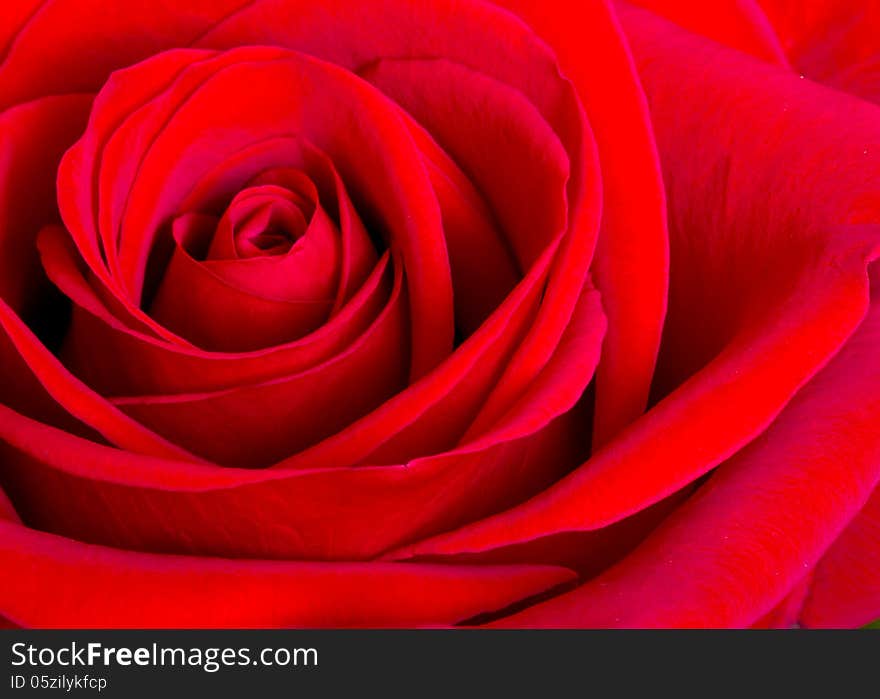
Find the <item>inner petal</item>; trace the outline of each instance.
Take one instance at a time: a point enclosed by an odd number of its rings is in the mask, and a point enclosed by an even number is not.
[[[332,311],[340,281],[342,246],[339,229],[319,204],[317,188],[303,172],[289,171],[281,180],[293,187],[256,183],[239,191],[220,218],[210,214],[188,213],[176,217],[171,231],[175,247],[149,311],[156,320],[204,349],[223,351],[247,351],[290,341],[311,332],[328,319]],[[207,306],[195,301],[209,299]]]
[[[304,234],[307,224],[306,216],[294,203],[281,199],[257,202],[255,212],[233,230],[236,249],[240,257],[245,258],[286,254],[300,237]]]

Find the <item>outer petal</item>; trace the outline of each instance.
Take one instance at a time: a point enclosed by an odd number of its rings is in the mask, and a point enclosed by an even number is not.
[[[800,618],[802,625],[810,627],[860,627],[880,618],[880,487],[876,489],[865,506],[825,555],[816,568],[809,595]]]
[[[394,564],[344,564],[296,563],[140,554],[85,544],[32,530],[11,522],[0,520],[0,613],[21,626],[66,628],[155,627],[352,627],[448,625],[486,611],[499,609],[569,581],[573,577],[566,569],[537,566],[472,568]]]
[[[113,70],[174,46],[189,44],[210,26],[241,6],[249,4],[248,0],[193,0],[184,7],[174,0],[157,0],[132,6],[109,6],[102,0],[46,0],[35,2],[4,2],[3,13],[11,13],[12,17],[0,16],[0,109],[41,96],[79,91],[92,92],[98,89]]]
[[[0,520],[5,520],[15,522],[20,522],[18,515],[13,506],[6,493],[0,490]]]
[[[37,234],[43,225],[59,221],[55,199],[55,172],[64,150],[71,144],[83,127],[92,95],[65,95],[45,98],[17,106],[0,114],[0,256],[0,296],[17,312],[31,317],[37,311],[46,313],[46,308],[39,308],[46,291],[46,279],[40,268],[35,243]]]
[[[880,479],[880,357],[875,350],[880,340],[880,285],[874,285],[871,312],[840,354],[794,398],[787,408],[766,433],[723,465],[705,486],[625,560],[602,575],[574,591],[504,620],[502,624],[515,626],[734,627],[753,625],[797,585],[868,499]],[[866,623],[877,610],[877,596],[863,593],[857,597],[864,606],[861,614],[839,615],[838,621]],[[876,570],[852,579],[869,589],[877,583]],[[829,595],[828,582],[818,581],[820,594]],[[853,571],[851,560],[838,572]],[[857,539],[867,519],[853,531]]]
[[[880,5],[872,0],[841,2],[837,0],[811,0],[807,3],[796,0],[759,0],[770,19],[783,47],[796,69],[808,77],[875,102],[880,102],[880,51],[876,38],[880,32]]]
[[[812,577],[811,573],[807,573],[801,581],[795,585],[785,598],[773,609],[752,626],[752,628],[787,629],[794,627],[798,622],[808,594]]]
[[[0,56],[5,56],[9,49],[10,45],[21,28],[39,8],[44,0],[22,0],[21,2],[11,3],[5,3],[0,9]]]
[[[758,0],[716,0],[710,3],[694,2],[690,0],[631,0],[633,4],[643,7],[669,19],[684,28],[750,54],[758,58],[783,66],[788,65],[785,53],[772,26],[763,12]]]
[[[28,387],[29,393],[36,388],[37,395],[12,396],[11,403],[16,405],[23,401],[29,408],[35,402],[40,406],[37,412],[44,414],[47,393],[69,415],[121,447],[140,453],[188,458],[194,460],[186,451],[168,442],[128,417],[68,372],[58,360],[8,306],[0,299],[0,352],[7,357],[2,371],[15,379],[3,382],[14,388]]]

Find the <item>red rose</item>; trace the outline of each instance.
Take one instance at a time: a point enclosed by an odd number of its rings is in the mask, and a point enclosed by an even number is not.
[[[880,356],[875,257],[880,253],[880,133],[876,12],[826,1],[801,14],[793,1],[695,3],[660,0],[614,5],[598,0],[557,8],[533,1],[269,0],[153,1],[115,7],[96,0],[47,0],[6,4],[0,14],[0,487],[0,616],[20,626],[405,626],[483,623],[518,626],[722,626],[859,625],[880,616]]]

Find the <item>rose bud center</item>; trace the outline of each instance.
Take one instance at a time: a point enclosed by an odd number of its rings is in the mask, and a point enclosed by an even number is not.
[[[222,214],[191,212],[177,216],[171,227],[176,246],[150,309],[151,315],[184,338],[206,349],[233,351],[255,349],[300,338],[326,322],[334,308],[340,277],[340,233],[337,223],[323,208],[318,187],[305,172],[284,166],[260,174],[234,195]]]

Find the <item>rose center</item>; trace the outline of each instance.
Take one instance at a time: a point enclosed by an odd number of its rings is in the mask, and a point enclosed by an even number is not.
[[[306,233],[314,215],[315,201],[302,192],[274,185],[262,185],[245,189],[234,198],[223,217],[207,255],[208,259],[219,259],[232,257],[246,258],[285,255]]]

